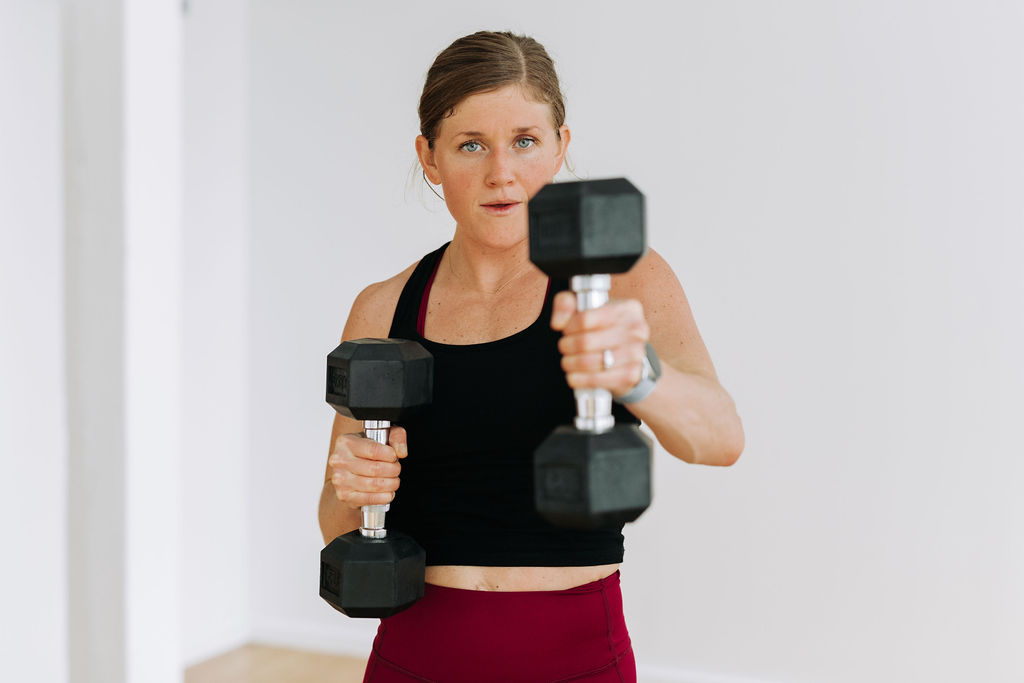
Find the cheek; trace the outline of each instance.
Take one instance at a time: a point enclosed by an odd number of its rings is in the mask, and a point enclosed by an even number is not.
[[[463,169],[459,170],[448,169],[451,172],[446,173],[443,179],[443,185],[445,200],[451,213],[460,213],[465,206],[474,202],[475,193],[473,192],[475,175]]]
[[[528,173],[524,178],[524,183],[530,191],[531,196],[553,180],[553,170],[554,166],[553,162],[548,159],[544,159],[542,163],[534,164],[530,169]]]

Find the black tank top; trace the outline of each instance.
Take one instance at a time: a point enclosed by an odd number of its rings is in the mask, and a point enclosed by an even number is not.
[[[560,424],[572,424],[576,405],[561,368],[557,342],[561,334],[549,328],[553,293],[567,288],[565,282],[551,281],[539,318],[524,330],[494,342],[463,345],[442,344],[423,338],[419,324],[436,268],[447,244],[422,258],[402,291],[388,336],[420,342],[434,357],[434,400],[430,407],[402,423],[408,433],[409,456],[402,461],[401,485],[387,515],[387,527],[409,534],[425,549],[427,565],[518,566],[587,566],[617,563],[623,560],[622,530],[572,531],[553,527],[534,511],[533,453],[546,436]],[[616,404],[616,422],[640,423],[633,415]]]

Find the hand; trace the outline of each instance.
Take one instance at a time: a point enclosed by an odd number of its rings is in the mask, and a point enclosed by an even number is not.
[[[342,434],[335,440],[328,459],[327,475],[338,500],[354,510],[367,505],[382,505],[392,501],[400,484],[399,476],[401,469],[399,459],[408,456],[406,431],[400,427],[391,427],[387,445],[380,444],[358,433]]]
[[[615,396],[621,396],[629,392],[641,379],[642,365],[650,332],[640,301],[634,300],[615,300],[595,309],[577,312],[574,292],[559,292],[554,299],[551,327],[564,333],[558,345],[563,356],[561,364],[571,388],[605,388]],[[605,350],[611,351],[612,367],[605,369]]]

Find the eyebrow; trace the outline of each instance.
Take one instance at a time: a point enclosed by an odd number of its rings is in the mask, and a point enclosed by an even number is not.
[[[476,137],[485,137],[485,133],[477,131],[463,131],[455,134],[455,137],[461,136]],[[513,132],[516,134],[526,133],[535,130],[540,130],[540,126],[527,126],[525,127],[521,127],[515,128]]]

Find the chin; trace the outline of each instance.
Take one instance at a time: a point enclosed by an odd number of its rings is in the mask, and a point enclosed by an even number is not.
[[[482,221],[464,231],[465,235],[474,241],[491,248],[498,249],[510,248],[528,240],[528,226],[524,220],[492,220]]]

